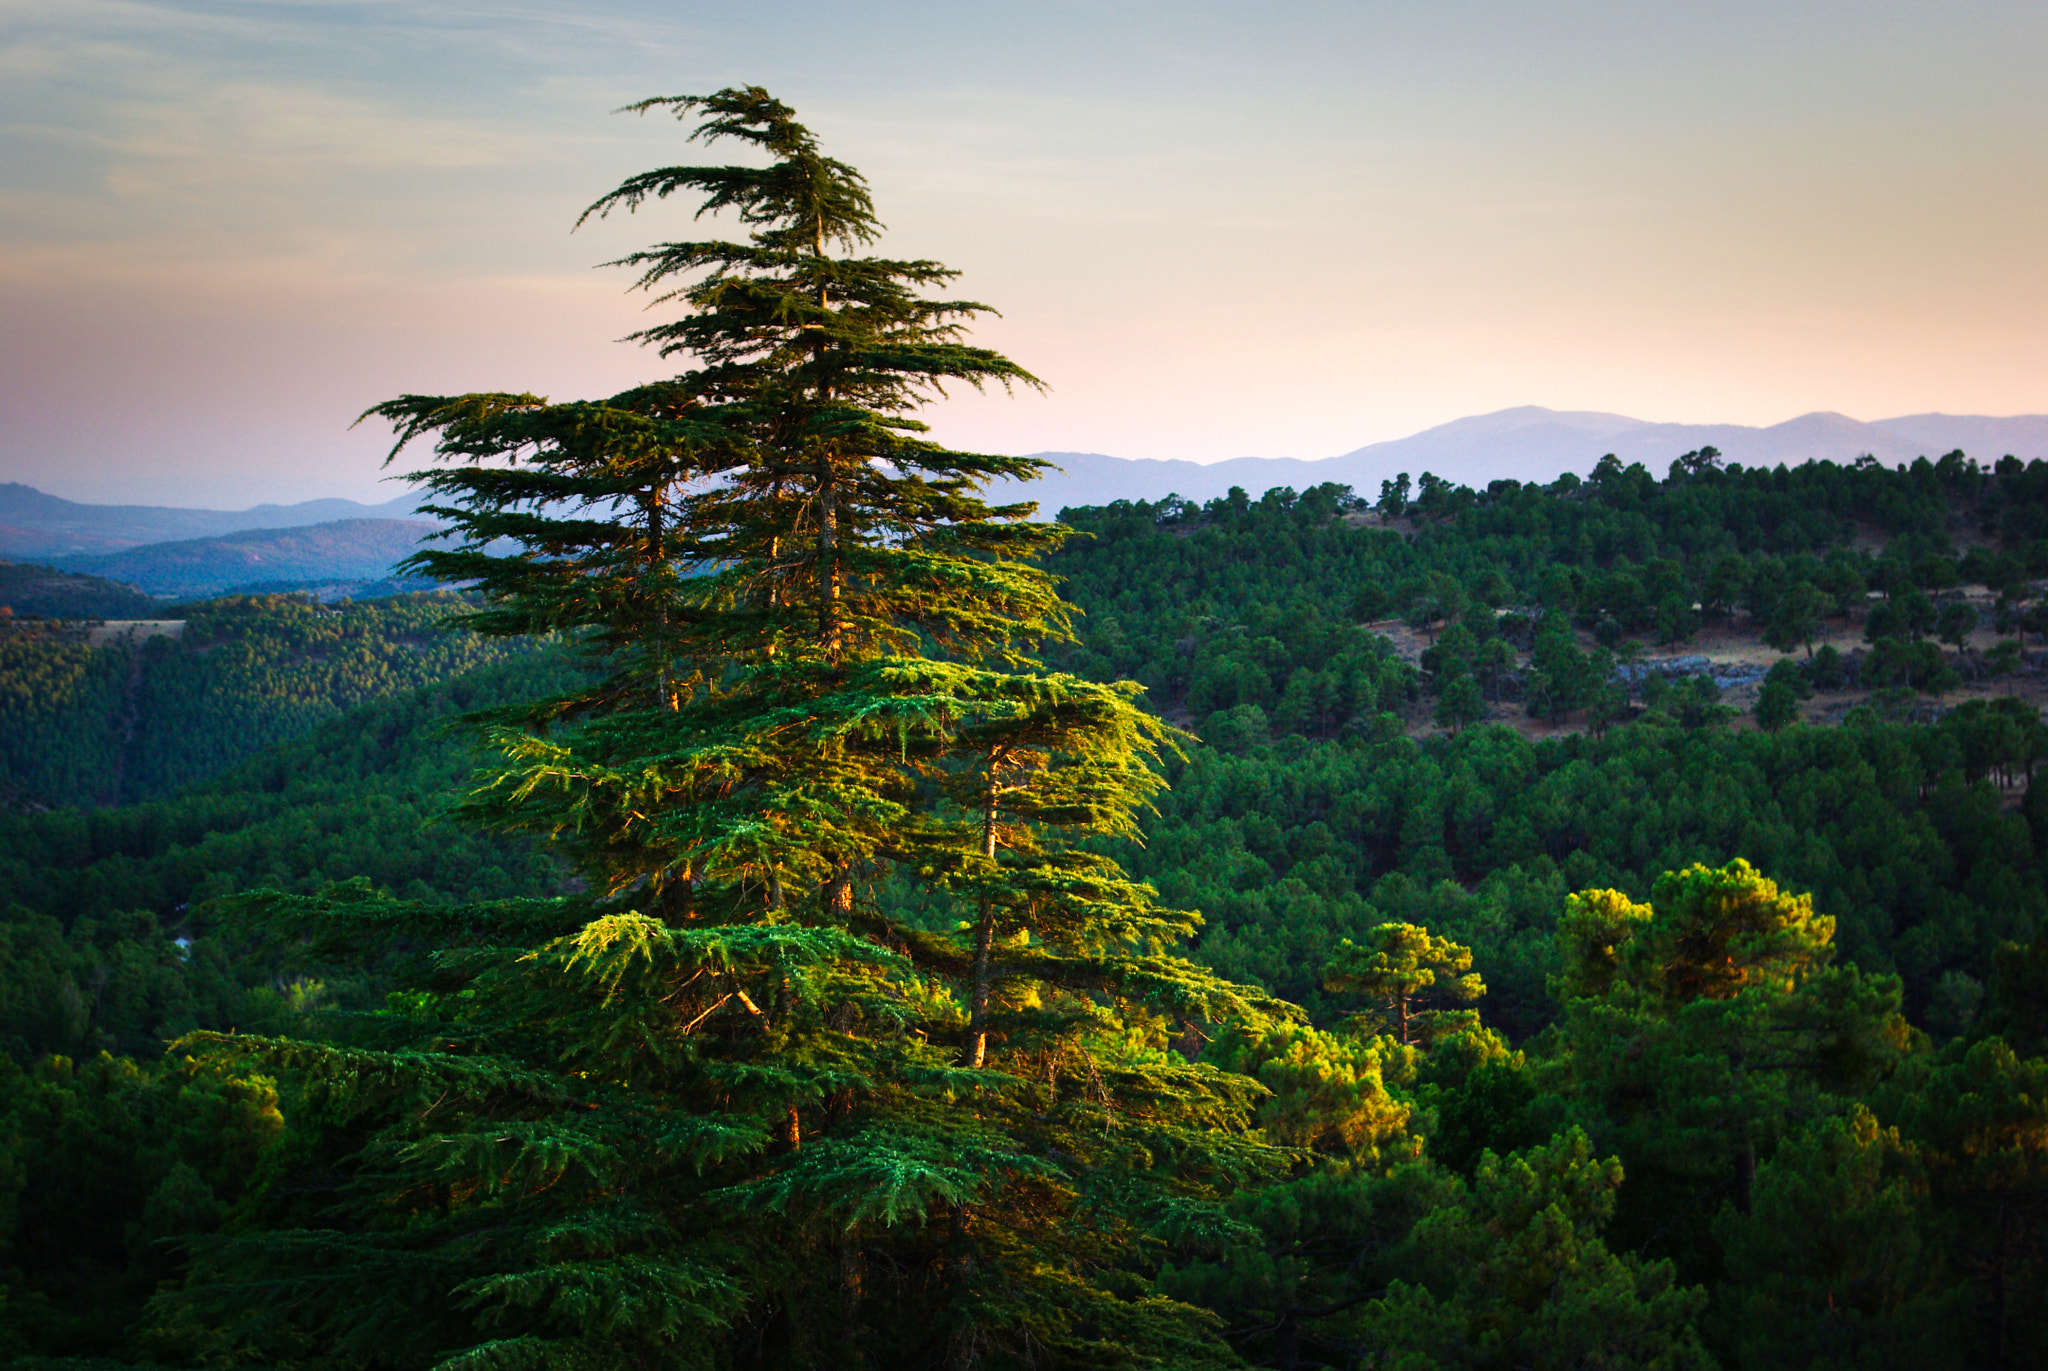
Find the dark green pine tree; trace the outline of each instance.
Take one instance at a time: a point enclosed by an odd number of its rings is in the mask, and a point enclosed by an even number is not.
[[[163,1336],[204,1355],[320,1367],[1197,1366],[1231,1361],[1207,1314],[1156,1293],[1151,1277],[1177,1240],[1198,1238],[1236,1187],[1287,1162],[1251,1128],[1261,1086],[1183,1054],[1209,1023],[1287,1021],[1296,1012],[1170,955],[1196,916],[1162,909],[1091,843],[1135,832],[1172,735],[1123,689],[1042,671],[1028,654],[1069,629],[1053,580],[1029,561],[1064,533],[980,496],[985,481],[1033,475],[1034,461],[951,452],[926,439],[913,413],[943,383],[1036,383],[1012,362],[959,341],[978,304],[926,298],[954,274],[938,264],[850,256],[879,232],[865,184],[762,90],[637,105],[704,117],[695,136],[749,144],[767,165],[672,168],[628,180],[591,214],[684,192],[747,226],[746,240],[673,242],[627,259],[682,316],[641,336],[694,368],[606,401],[558,405],[530,396],[406,397],[373,410],[445,459],[425,476],[455,537],[418,564],[486,591],[481,631],[566,633],[596,667],[591,687],[486,721],[502,753],[467,806],[482,822],[548,835],[583,872],[585,896],[479,907],[416,906],[349,888],[322,899],[250,898],[242,906],[323,957],[398,957],[411,988],[318,1042],[217,1038],[214,1054],[268,1065],[290,1083],[292,1140],[240,1231],[201,1252],[188,1288],[163,1298]]]

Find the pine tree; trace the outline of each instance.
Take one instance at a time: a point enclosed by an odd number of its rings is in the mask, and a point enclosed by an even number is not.
[[[1703,1228],[1712,1214],[1697,1198],[1724,1191],[1741,1212],[1749,1212],[1758,1167],[1781,1137],[1806,1120],[1833,1112],[1896,1066],[1906,1042],[1898,979],[1832,965],[1834,919],[1815,912],[1811,896],[1790,893],[1739,858],[1718,869],[1698,864],[1660,876],[1645,907],[1618,891],[1589,891],[1570,897],[1557,929],[1562,972],[1550,985],[1566,1009],[1559,1032],[1561,1076],[1586,1121],[1614,1143],[1631,1171],[1619,1225],[1633,1236]],[[1708,1252],[1703,1236],[1676,1240],[1667,1251]]]
[[[1216,1022],[1285,1023],[1297,1012],[1170,955],[1197,916],[1163,909],[1094,844],[1132,837],[1175,736],[1121,687],[1045,672],[1029,653],[1071,631],[1052,579],[1029,561],[1065,533],[979,496],[985,481],[1033,475],[1035,461],[951,452],[926,439],[913,411],[944,382],[1036,384],[1009,360],[959,341],[978,304],[925,297],[954,276],[940,264],[847,256],[880,233],[866,186],[763,90],[643,102],[765,153],[767,166],[672,167],[627,180],[585,217],[689,192],[748,227],[746,241],[676,241],[624,259],[681,317],[638,336],[693,369],[601,402],[556,404],[528,395],[407,396],[371,410],[444,459],[424,474],[455,543],[420,555],[422,570],[479,583],[490,603],[470,623],[486,633],[569,633],[599,669],[595,686],[486,721],[502,755],[467,805],[479,821],[549,836],[581,869],[589,895],[509,905],[427,908],[365,895],[243,901],[323,956],[419,953],[413,991],[323,1043],[221,1037],[216,1054],[266,1063],[296,1083],[297,1159],[338,1198],[323,1208],[295,1200],[309,1171],[279,1176],[264,1223],[203,1253],[191,1289],[165,1302],[166,1326],[218,1354],[338,1366],[1188,1365],[1228,1362],[1207,1315],[1150,1290],[1165,1231],[1198,1232],[1236,1185],[1288,1161],[1251,1130],[1260,1085],[1176,1051]]]
[[[1361,945],[1344,938],[1323,977],[1326,990],[1365,996],[1402,1044],[1412,1043],[1419,1032],[1425,1041],[1473,1024],[1477,1020],[1468,1012],[1420,1010],[1420,1006],[1433,997],[1463,1002],[1475,1001],[1486,993],[1481,976],[1471,972],[1472,956],[1470,949],[1411,924],[1392,922],[1376,926]]]

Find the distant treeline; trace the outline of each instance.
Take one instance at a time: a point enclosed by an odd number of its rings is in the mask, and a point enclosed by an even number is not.
[[[1900,698],[2004,671],[2037,673],[2020,650],[2048,631],[2035,579],[2048,575],[2048,462],[1977,464],[1960,453],[1898,469],[1866,463],[1745,470],[1703,451],[1676,460],[1665,480],[1613,461],[1547,485],[1388,481],[1374,501],[1337,486],[1062,511],[1080,537],[1053,559],[1086,617],[1062,664],[1092,677],[1141,679],[1154,706],[1182,716],[1202,738],[1128,865],[1210,919],[1196,954],[1227,974],[1316,1006],[1319,971],[1338,940],[1392,917],[1441,928],[1477,949],[1495,989],[1485,1013],[1518,1039],[1544,1027],[1557,1009],[1543,989],[1562,895],[1594,885],[1645,893],[1658,871],[1744,856],[1814,897],[1839,923],[1839,944],[1861,967],[1903,974],[1912,1012],[1952,1022],[1981,1003],[1996,949],[2043,926],[2048,789],[2031,785],[2048,754],[2037,706],[2017,698],[1967,704],[1930,727]],[[1792,695],[1859,684],[1880,688],[1837,729],[1733,734],[1711,680],[1620,680],[1616,666],[1656,645],[1675,652],[1707,622],[1740,627],[1794,655],[1767,679],[1760,715]],[[1412,742],[1400,734],[1418,716],[1456,726],[1491,712],[1630,727],[1533,743],[1499,727]],[[1954,593],[1968,583],[1997,593],[1982,615],[2014,638],[2006,653],[1944,652],[1932,635],[1969,608]],[[1417,670],[1365,624],[1398,616],[1434,638]],[[1800,651],[1825,622],[1860,628],[1860,657]]]

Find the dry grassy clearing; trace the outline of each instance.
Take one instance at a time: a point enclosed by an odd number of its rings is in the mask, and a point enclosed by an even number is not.
[[[1786,655],[1742,627],[1717,624],[1702,627],[1688,643],[1646,651],[1640,661],[1647,667],[1702,657],[1715,667],[1766,669]],[[1966,667],[1964,684],[1937,697],[1925,697],[1930,712],[1944,712],[1968,700],[2013,697],[2027,700],[2039,712],[2048,708],[2048,662],[2030,641],[2027,656],[2018,670],[2001,678],[1970,679]],[[1531,718],[1518,701],[1490,705],[1486,723],[1506,725],[1529,739],[1566,736],[1588,731],[1584,710],[1557,721]],[[1831,691],[1817,691],[1800,705],[1801,720],[1813,724],[1836,724],[1848,710],[1869,700],[1875,692],[1858,684]],[[1397,618],[1367,624],[1368,628],[1389,638],[1403,659],[1416,664],[1432,638]],[[1969,653],[1981,656],[2002,638],[1989,627],[1995,595],[1981,586],[1966,587],[1958,594],[1980,609],[1980,627],[1968,640]],[[1738,711],[1729,726],[1738,729],[1755,729],[1754,709],[1761,680],[1726,687],[1721,703]],[[1812,646],[1832,645],[1845,657],[1868,648],[1860,623],[1829,622]],[[1431,719],[1431,707],[1425,702],[1411,709],[1408,736],[1419,737],[1442,731]],[[1590,653],[1600,646],[1588,631],[1576,633],[1580,648]]]

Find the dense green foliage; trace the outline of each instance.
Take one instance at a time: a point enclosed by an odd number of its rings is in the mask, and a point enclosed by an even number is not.
[[[266,1024],[278,1018],[279,995],[305,997],[304,975],[281,976],[274,958],[253,955],[248,939],[228,936],[209,915],[208,901],[253,887],[312,893],[337,880],[363,878],[415,898],[478,900],[551,890],[566,873],[524,839],[491,836],[452,821],[449,814],[479,756],[473,733],[447,727],[465,712],[508,706],[576,680],[579,673],[550,654],[535,653],[452,680],[362,705],[226,775],[168,798],[114,810],[0,813],[0,1049],[24,1064],[50,1052],[84,1058],[105,1049],[151,1058],[166,1041],[192,1029]],[[342,981],[322,970],[326,999],[343,991]]]
[[[130,1332],[158,1285],[183,1267],[178,1243],[217,1230],[259,1177],[258,1162],[285,1129],[273,1081],[207,1071],[172,1062],[144,1066],[105,1055],[82,1061],[50,1056],[27,1070],[0,1059],[0,1358],[57,1350],[78,1357],[118,1357],[135,1352]]]
[[[358,703],[391,696],[532,650],[530,644],[495,641],[448,626],[461,600],[443,593],[328,606],[289,596],[233,597],[159,611],[184,625],[177,636],[116,637],[88,647],[85,630],[62,626],[0,627],[0,788],[18,804],[108,804],[150,799],[219,774],[269,746],[300,736]]]
[[[102,650],[89,646],[86,630],[57,625],[10,623],[0,627],[0,797],[13,806],[44,804],[40,797],[86,803],[110,795],[110,780],[119,770],[125,735],[122,725],[135,648],[127,639]]]
[[[1568,891],[1603,885],[1643,895],[1658,871],[1745,856],[1814,896],[1839,919],[1838,943],[1862,967],[1904,974],[1917,1013],[1946,975],[1984,984],[1996,947],[2030,939],[2047,919],[2048,808],[2041,791],[2000,787],[2048,756],[2048,733],[2031,712],[1967,705],[1931,727],[1863,720],[1837,729],[1796,728],[1780,734],[1693,728],[1657,716],[1605,735],[1531,741],[1499,725],[1414,742],[1394,732],[1319,743],[1292,737],[1233,756],[1205,750],[1178,771],[1132,867],[1172,902],[1202,909],[1209,920],[1197,954],[1220,971],[1317,1008],[1316,980],[1339,942],[1391,918],[1427,926],[1474,947],[1489,988],[1488,1018],[1519,1039],[1550,1023],[1556,1008],[1545,989],[1554,919]]]
[[[1871,684],[1940,684],[1932,595],[1972,582],[2000,593],[1998,631],[2021,636],[2048,633],[2029,580],[2048,575],[2048,462],[2003,459],[1990,471],[1958,454],[1896,470],[1873,464],[1748,470],[1681,458],[1666,481],[1607,461],[1585,483],[1570,475],[1547,487],[1501,481],[1482,493],[1426,478],[1424,497],[1408,505],[1387,494],[1374,515],[1347,488],[1275,489],[1256,502],[1239,492],[1199,507],[1173,499],[1063,512],[1081,533],[1052,562],[1091,621],[1084,644],[1059,660],[1085,675],[1143,681],[1156,707],[1179,712],[1226,743],[1243,734],[1245,715],[1209,723],[1220,710],[1256,708],[1255,728],[1322,736],[1414,700],[1425,682],[1359,623],[1399,617],[1444,636],[1424,666],[1432,692],[1469,678],[1480,700],[1523,700],[1534,714],[1561,715],[1599,702],[1606,673],[1564,630],[1588,629],[1609,649],[1631,640],[1680,645],[1708,622],[1737,624],[1792,651],[1827,621],[1864,621],[1875,646],[1866,665]],[[1887,597],[1865,613],[1870,592]]]

